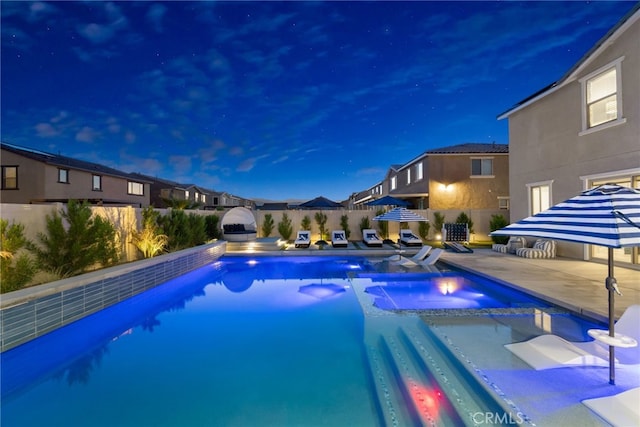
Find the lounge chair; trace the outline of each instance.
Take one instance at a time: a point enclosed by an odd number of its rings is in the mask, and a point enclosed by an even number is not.
[[[523,247],[516,250],[515,254],[518,256],[528,258],[556,258],[556,243],[554,240],[544,239],[537,239],[532,248]]]
[[[572,342],[553,334],[546,334],[534,338],[527,341],[505,345],[505,347],[533,368],[539,370],[577,366],[609,366],[608,357],[608,346],[600,341]],[[640,342],[640,305],[632,305],[627,308],[615,326],[616,333],[623,334]],[[640,365],[640,346],[627,348],[617,347],[615,353],[617,362],[626,365]]]
[[[402,265],[416,265],[420,262],[424,261],[430,252],[432,247],[428,245],[424,245],[416,254],[411,257],[405,257],[398,255],[393,256],[388,258],[392,263]]]
[[[588,399],[583,400],[582,403],[611,425],[617,427],[636,426],[640,425],[640,387],[636,387],[612,396]]]
[[[440,248],[436,248],[429,251],[428,256],[422,260],[416,261],[409,258],[405,258],[395,263],[405,266],[415,266],[430,267],[434,265],[440,257],[444,251],[444,250]]]
[[[520,248],[527,248],[527,243],[525,238],[521,236],[511,236],[506,244],[502,244],[494,243],[492,246],[492,250],[502,253],[508,253],[515,254],[516,250]]]
[[[333,232],[332,230],[332,235],[331,242],[333,247],[346,247],[348,246],[348,242],[345,235],[345,231],[343,230],[334,230]]]
[[[307,248],[309,247],[311,242],[310,238],[311,232],[307,230],[297,231],[297,236],[295,241],[294,242],[295,247],[298,248]]]
[[[372,247],[382,247],[383,241],[377,234],[377,232],[373,229],[363,229],[362,231],[363,237],[363,241],[367,246]]]
[[[401,230],[400,231],[400,243],[405,245],[406,246],[422,246],[423,244],[421,239],[412,233],[412,231],[407,229],[403,229]]]

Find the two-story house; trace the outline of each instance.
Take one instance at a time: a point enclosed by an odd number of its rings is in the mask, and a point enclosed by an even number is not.
[[[149,205],[150,182],[137,176],[98,164],[5,143],[0,143],[1,178],[0,199],[2,203],[23,204],[65,202],[72,200],[85,200],[93,204],[117,206],[127,206],[144,207]]]
[[[581,58],[561,79],[524,100],[500,115],[498,119],[508,119],[510,143],[510,177],[511,221],[519,220],[579,194],[583,190],[605,183],[615,183],[630,187],[640,188],[640,4],[636,4],[628,14]],[[605,259],[608,253],[604,247],[558,242],[559,255],[583,259]],[[638,247],[615,250],[615,260],[636,264],[640,263]]]

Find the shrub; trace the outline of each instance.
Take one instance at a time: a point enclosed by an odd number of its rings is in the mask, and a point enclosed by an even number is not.
[[[340,223],[342,228],[345,232],[345,233],[347,240],[349,239],[351,231],[350,230],[348,220],[349,220],[349,216],[345,214],[341,216],[341,220]]]
[[[384,239],[388,239],[388,221],[377,221],[378,223],[378,229],[380,232],[381,237]],[[382,209],[378,209],[376,212],[376,216],[384,214],[386,212]]]
[[[465,223],[468,225],[469,233],[474,233],[473,226],[473,221],[469,218],[465,212],[461,212],[456,219],[455,223]]]
[[[324,240],[324,237],[326,233],[326,228],[325,228],[327,220],[327,215],[321,212],[316,212],[314,217],[317,224],[318,224],[320,233],[320,240]]]
[[[282,238],[286,240],[290,240],[293,233],[293,229],[291,220],[288,216],[286,212],[283,212],[281,221],[278,224],[278,231]]]
[[[187,217],[188,233],[188,246],[191,247],[201,245],[205,243],[208,239],[206,230],[206,226],[205,217],[201,215],[194,213],[189,213]]]
[[[445,222],[445,215],[440,213],[441,212],[434,212],[434,228],[436,233],[440,233]]]
[[[216,215],[207,215],[205,218],[205,227],[207,236],[209,240],[214,239],[221,239],[222,235],[219,226],[219,217]]]
[[[311,221],[309,216],[307,215],[305,215],[302,220],[301,223],[301,229],[306,231],[310,231],[311,229]]]
[[[499,215],[492,215],[490,222],[490,231],[492,232],[499,229],[506,227],[508,225],[508,221],[506,219],[503,215],[497,214]],[[491,236],[491,238],[494,243],[505,244],[509,241],[509,236]]]
[[[423,222],[419,222],[418,231],[418,232],[420,236],[423,240],[428,240],[428,237],[431,225],[430,223],[426,221],[421,221]]]
[[[150,258],[155,256],[163,251],[168,242],[168,236],[160,233],[158,222],[159,214],[153,207],[149,206],[142,211],[143,222],[143,226],[142,230],[133,233],[133,242],[134,244],[142,254],[144,258]]]
[[[261,228],[262,232],[263,237],[269,237],[274,228],[274,222],[273,218],[271,214],[265,214],[264,220]]]
[[[49,271],[55,272],[62,277],[68,277],[83,273],[100,263],[103,267],[112,265],[118,262],[119,256],[116,239],[116,230],[112,223],[99,216],[94,216],[87,202],[81,202],[70,200],[65,211],[56,212],[46,217],[46,233],[38,233],[38,238],[40,245],[29,245],[30,249],[34,252],[38,261],[43,268]],[[63,223],[63,219],[68,225],[66,229]]]
[[[183,209],[172,209],[166,214],[158,217],[158,222],[161,232],[168,237],[167,248],[170,252],[180,250],[189,247],[190,235],[187,216]]]
[[[8,292],[22,288],[25,285],[33,278],[37,271],[37,267],[34,261],[24,250],[28,242],[24,235],[24,226],[20,224],[15,224],[9,225],[8,220],[0,219],[0,293]]]
[[[369,217],[362,217],[360,221],[360,230],[371,229]]]

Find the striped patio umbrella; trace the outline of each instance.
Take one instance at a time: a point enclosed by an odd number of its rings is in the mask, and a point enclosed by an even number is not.
[[[375,221],[381,221],[404,222],[423,222],[428,221],[428,219],[405,208],[401,207],[397,207],[383,214],[377,216],[372,219]]]
[[[583,192],[579,195],[553,206],[547,210],[490,233],[492,235],[515,236],[530,236],[588,244],[593,244],[608,247],[608,276],[604,282],[608,291],[609,307],[609,335],[614,338],[614,292],[620,294],[613,272],[613,248],[640,246],[640,191],[635,189],[612,184],[606,184]],[[610,383],[615,384],[615,367],[614,346],[609,346],[610,364]]]

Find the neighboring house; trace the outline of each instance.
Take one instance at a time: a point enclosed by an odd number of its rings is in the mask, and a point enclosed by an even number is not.
[[[284,211],[289,209],[289,206],[287,202],[266,202],[256,208],[259,210],[271,210]]]
[[[500,115],[498,119],[508,118],[510,141],[510,177],[511,221],[516,221],[570,198],[591,187],[608,182],[640,189],[640,4],[637,5],[558,81],[526,99]],[[559,242],[558,255],[582,259],[606,259],[607,251],[602,247]],[[615,260],[640,265],[638,247],[615,250]]]
[[[427,151],[403,165],[392,165],[387,173],[384,181],[373,187],[380,190],[376,194],[364,192],[352,195],[352,204],[356,206],[385,195],[389,195],[407,201],[412,209],[449,210],[509,210],[509,146],[505,144],[485,143],[467,143]]]
[[[0,142],[1,156],[1,180],[0,199],[2,203],[28,204],[61,202],[66,204],[70,199],[86,200],[90,203],[100,205],[145,207],[149,205],[150,182],[134,175],[94,163]]]
[[[371,208],[365,204],[370,202],[383,195],[383,182],[379,182],[374,185],[366,190],[355,193],[352,193],[347,202],[346,202],[348,209],[352,210],[365,209]]]
[[[187,200],[187,186],[168,180],[156,177],[154,177],[138,173],[132,173],[131,175],[150,182],[150,204],[157,208],[166,208],[167,206],[166,200]]]

